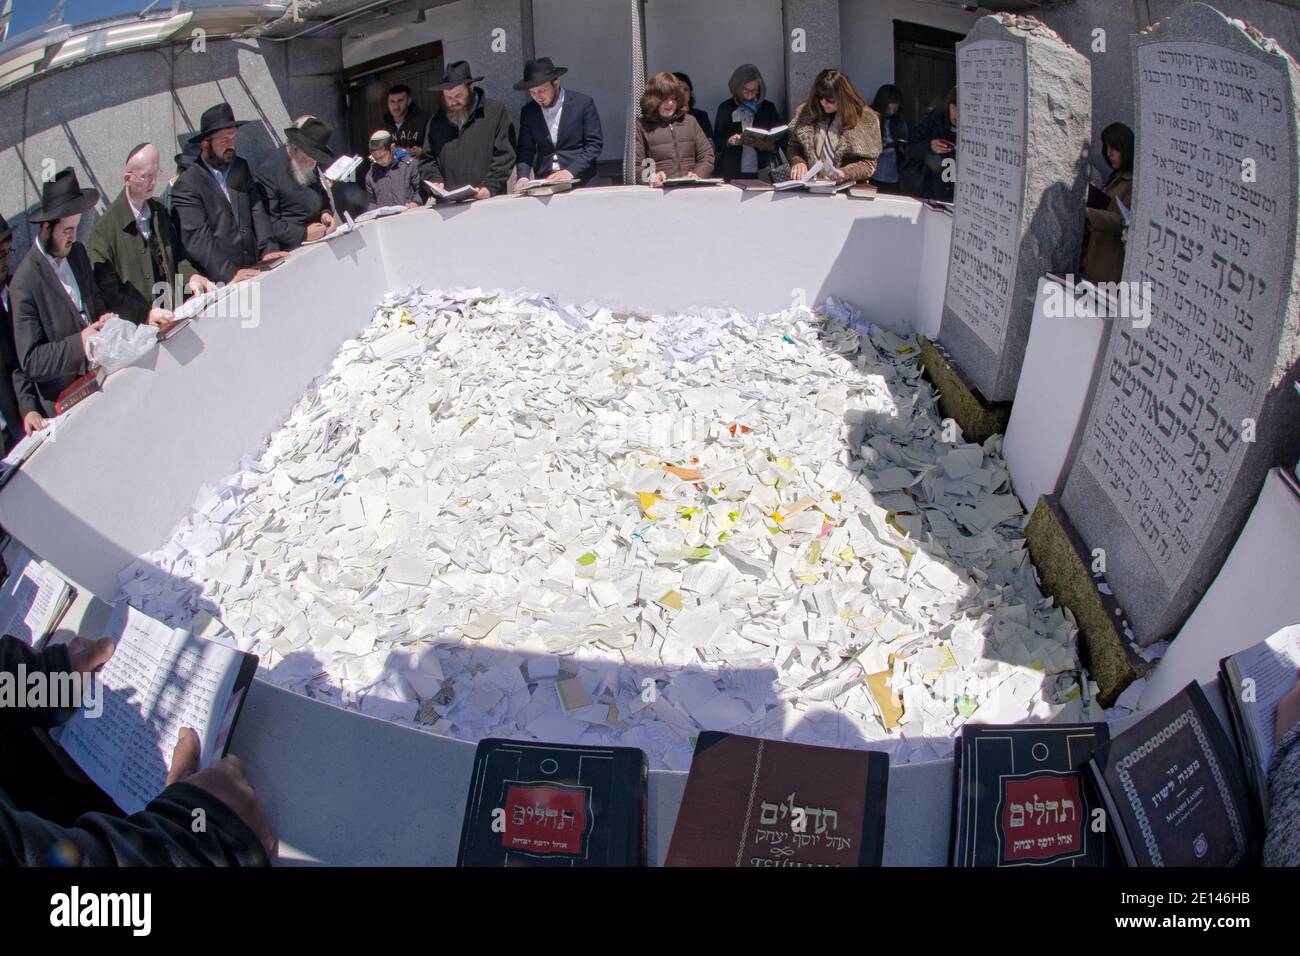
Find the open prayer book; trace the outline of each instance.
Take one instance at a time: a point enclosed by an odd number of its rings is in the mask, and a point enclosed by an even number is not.
[[[1297,684],[1297,670],[1300,666],[1300,624],[1293,624],[1278,631],[1262,642],[1220,661],[1220,682],[1247,771],[1247,780],[1266,816],[1268,808],[1267,778],[1276,742],[1276,705]]]
[[[0,462],[0,489],[4,486],[9,480],[44,442],[55,437],[62,419],[56,416],[46,419],[46,428],[25,436],[15,444]]]
[[[350,181],[354,173],[364,160],[359,156],[349,156],[345,155],[337,158],[323,173],[323,177],[333,182]]]
[[[0,594],[0,634],[13,636],[34,648],[39,648],[55,629],[78,592],[54,570],[36,559],[24,549],[19,548],[12,566],[8,568]]]
[[[530,180],[522,189],[522,194],[532,196],[545,196],[568,191],[572,189],[576,183],[574,179],[562,180],[543,179]]]
[[[424,184],[430,191],[437,203],[455,203],[473,200],[477,192],[476,186],[468,185],[462,186],[452,190],[448,190],[437,186],[431,181],[425,180]]]
[[[399,214],[407,210],[406,205],[392,205],[388,206],[376,207],[358,215],[352,222],[359,224],[376,219]]]
[[[113,656],[101,671],[102,712],[97,717],[84,708],[60,731],[59,743],[80,768],[128,814],[142,810],[164,790],[173,754],[181,729],[191,727],[198,735],[201,745],[200,770],[225,755],[232,731],[257,668],[258,657],[196,636],[188,630],[170,627],[123,603],[116,608],[108,632],[118,642]]]
[[[742,142],[752,143],[756,142],[763,144],[773,142],[786,134],[789,129],[788,124],[768,129],[747,126],[742,128]]]
[[[720,178],[697,178],[688,176],[680,177],[666,178],[662,184],[663,188],[710,186],[723,184],[724,180]]]
[[[848,189],[854,184],[850,182],[838,183],[833,180],[820,180],[816,178],[823,168],[822,161],[816,161],[801,178],[788,180],[774,185],[774,189],[778,191],[787,191],[801,189],[814,194],[834,194]]]

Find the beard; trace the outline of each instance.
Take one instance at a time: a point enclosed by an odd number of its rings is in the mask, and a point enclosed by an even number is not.
[[[447,110],[447,117],[456,126],[462,126],[468,117],[469,113],[468,107],[456,110],[449,108]]]
[[[236,156],[234,148],[227,150],[223,153],[218,154],[215,150],[207,154],[207,164],[215,170],[220,171],[232,164]]]
[[[294,180],[301,187],[307,187],[313,183],[315,176],[315,165],[306,160],[290,154],[290,169]]]

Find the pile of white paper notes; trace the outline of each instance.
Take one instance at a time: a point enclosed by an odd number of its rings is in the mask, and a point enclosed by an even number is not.
[[[944,756],[963,721],[1080,720],[1101,716],[1076,656],[1074,622],[1041,595],[1023,541],[1024,512],[1011,490],[997,440],[969,446],[940,421],[913,341],[868,325],[842,302],[755,318],[716,308],[673,317],[614,314],[595,305],[560,307],[542,295],[416,290],[390,296],[364,334],[345,343],[328,373],[302,399],[259,457],[218,487],[206,489],[168,546],[123,571],[123,595],[146,613],[208,633],[228,628],[240,648],[260,654],[265,680],[323,699],[468,740],[490,735],[642,747],[655,767],[686,769],[698,730],[714,729],[835,746],[887,749],[900,761]]]

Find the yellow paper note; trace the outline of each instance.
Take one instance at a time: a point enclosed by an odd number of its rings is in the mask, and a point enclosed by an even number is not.
[[[885,682],[891,677],[892,671],[886,670],[867,675],[866,680],[867,686],[880,711],[885,729],[890,730],[898,726],[904,711],[896,691]]]

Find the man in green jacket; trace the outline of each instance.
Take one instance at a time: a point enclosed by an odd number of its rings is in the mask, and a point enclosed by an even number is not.
[[[154,197],[160,170],[159,151],[151,144],[140,144],[129,154],[124,171],[124,188],[97,223],[92,234],[91,257],[95,282],[108,309],[137,324],[147,323],[166,328],[172,320],[172,311],[187,293],[198,294],[215,288],[209,280],[198,273],[184,255],[165,206]]]

